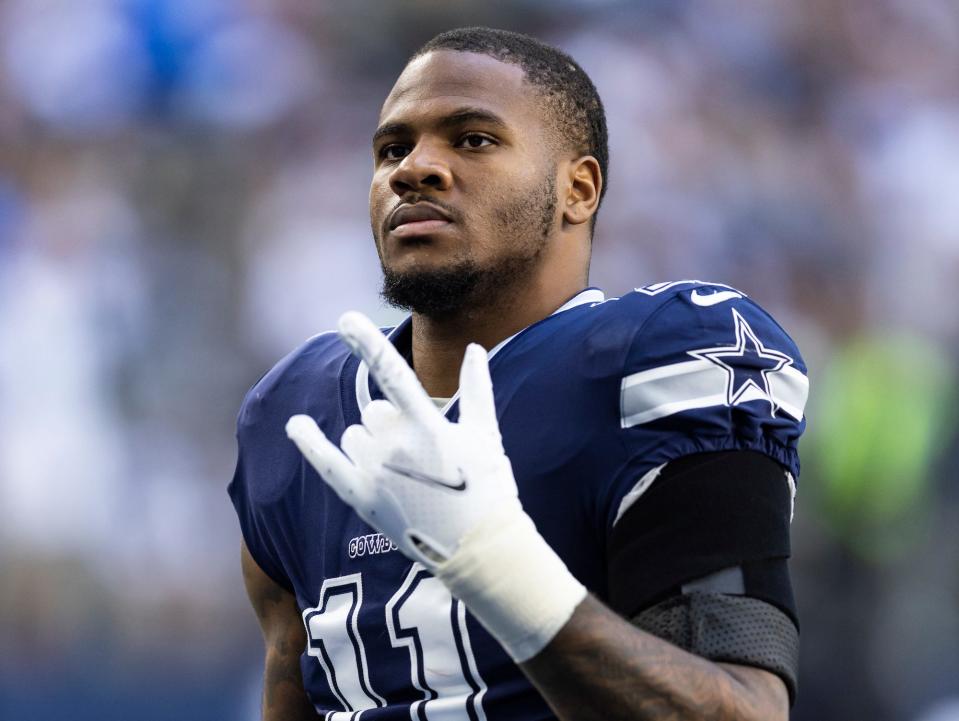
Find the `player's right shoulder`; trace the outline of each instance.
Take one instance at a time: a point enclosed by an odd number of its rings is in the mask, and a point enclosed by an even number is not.
[[[279,414],[296,412],[295,408],[307,400],[320,396],[336,397],[335,392],[342,367],[350,356],[350,350],[335,331],[328,331],[311,337],[280,360],[257,381],[246,394],[241,407],[238,420],[241,427],[255,424],[264,418]]]

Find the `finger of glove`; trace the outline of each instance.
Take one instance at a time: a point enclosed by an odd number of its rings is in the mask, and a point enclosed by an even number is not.
[[[470,344],[466,350],[460,373],[459,423],[499,434],[492,383],[489,370],[487,352],[480,345]]]
[[[371,505],[374,495],[374,489],[367,478],[333,443],[328,440],[312,418],[305,415],[295,415],[286,423],[286,433],[325,482],[330,485],[340,498],[361,512]]]
[[[351,311],[344,314],[339,320],[339,331],[342,338],[369,366],[371,374],[385,395],[396,407],[416,421],[428,425],[441,421],[442,417],[420,384],[413,371],[393,345],[373,323],[361,313]]]
[[[369,431],[372,436],[387,433],[396,428],[401,418],[401,413],[390,401],[378,399],[372,401],[365,406],[362,412],[362,423]]]
[[[343,451],[356,467],[362,468],[371,465],[375,451],[375,443],[367,428],[362,425],[357,424],[348,427],[344,432],[341,438],[340,444]]]

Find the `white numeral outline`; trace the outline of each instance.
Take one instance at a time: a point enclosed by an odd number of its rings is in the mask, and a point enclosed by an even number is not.
[[[365,649],[358,628],[358,616],[363,600],[362,574],[356,573],[337,578],[326,579],[321,588],[319,600],[316,607],[306,609],[302,614],[307,636],[307,653],[318,660],[325,674],[330,688],[347,712],[359,711],[354,717],[358,719],[364,709],[386,706],[386,700],[373,690],[370,681]],[[333,662],[324,643],[324,633],[314,633],[321,630],[322,617],[327,613],[330,599],[343,595],[350,595],[352,600],[342,632],[352,646],[356,664],[356,684],[365,698],[358,697],[357,689],[342,685],[337,680]],[[325,624],[325,631],[339,631],[337,624]]]
[[[412,705],[410,710],[413,721],[425,721],[448,717],[450,709],[437,709],[434,714],[431,701],[465,695],[466,711],[470,721],[487,721],[481,700],[488,690],[477,670],[466,625],[465,606],[451,596],[445,586],[419,563],[414,563],[400,587],[387,604],[385,610],[387,626],[392,646],[396,648],[405,647],[410,655],[412,684],[425,696]],[[423,635],[442,636],[448,631],[450,637],[444,645],[454,646],[459,664],[450,663],[441,673],[435,670],[435,660],[428,666],[425,660],[427,653],[423,647]],[[450,627],[440,624],[402,624],[401,615],[404,609],[410,613],[425,605],[449,609]],[[428,670],[437,679],[447,687],[447,694],[440,694],[434,686],[440,686],[435,680],[432,686],[427,678]],[[458,685],[469,690],[466,694],[454,687]],[[454,718],[460,718],[458,709]]]
[[[385,605],[385,622],[393,648],[406,648],[409,655],[411,684],[424,696],[409,707],[412,721],[454,721],[463,718],[464,705],[469,721],[487,721],[482,703],[488,687],[479,674],[467,628],[465,605],[451,596],[446,587],[420,564],[414,562],[400,587]],[[307,637],[307,653],[317,659],[324,672],[329,688],[343,707],[343,711],[327,711],[325,721],[357,721],[366,709],[387,706],[386,700],[372,689],[366,653],[358,627],[358,615],[363,602],[363,587],[361,573],[324,580],[317,605],[302,612]],[[355,665],[340,659],[341,679],[337,679],[334,662],[323,639],[336,642],[340,656],[345,648],[352,647]],[[344,600],[331,607],[331,602],[342,596],[349,596],[350,607],[344,612]],[[449,626],[437,622],[448,616]]]

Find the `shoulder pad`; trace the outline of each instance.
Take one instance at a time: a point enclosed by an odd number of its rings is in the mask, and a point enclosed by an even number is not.
[[[801,421],[808,392],[807,369],[794,342],[772,317],[740,291],[723,284],[712,284],[695,281],[679,281],[640,288],[622,299],[641,308],[641,320],[629,352],[622,389],[622,424],[624,428],[643,424],[680,413],[716,407],[742,408],[752,413]]]
[[[279,361],[250,389],[243,400],[238,419],[240,427],[251,425],[273,410],[282,409],[297,397],[302,397],[307,386],[320,386],[325,375],[324,371],[334,365],[338,368],[337,360],[349,355],[349,350],[334,330],[311,337]]]

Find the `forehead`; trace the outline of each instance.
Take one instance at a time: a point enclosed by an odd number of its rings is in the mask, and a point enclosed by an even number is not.
[[[519,66],[503,62],[483,54],[443,50],[432,52],[417,58],[406,66],[385,101],[380,114],[380,123],[415,123],[435,115],[439,116],[463,107],[468,107],[489,110],[504,119],[508,125],[520,127],[525,125],[542,126],[542,121],[538,95],[526,81],[524,72]]]

